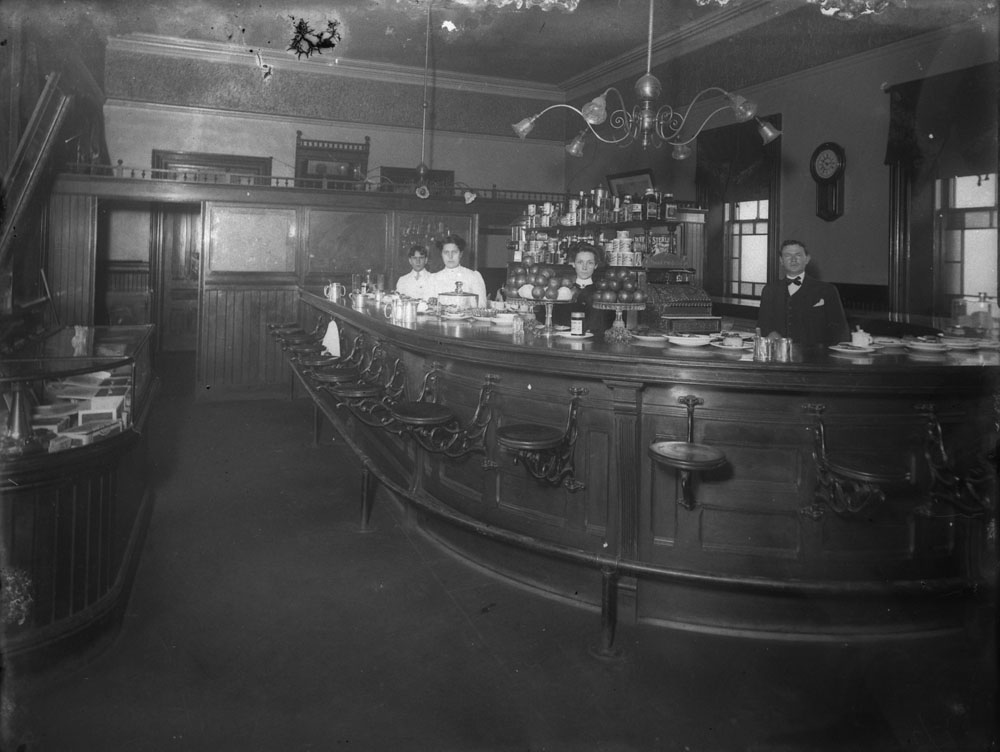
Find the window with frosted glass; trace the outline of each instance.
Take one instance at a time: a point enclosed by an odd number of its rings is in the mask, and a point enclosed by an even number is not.
[[[726,290],[734,297],[744,299],[758,299],[767,280],[768,258],[768,200],[752,200],[727,203],[723,209],[727,232],[726,236],[727,270]]]

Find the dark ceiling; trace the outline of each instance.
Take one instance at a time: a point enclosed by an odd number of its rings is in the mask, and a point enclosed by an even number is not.
[[[640,57],[628,70],[639,70],[644,64],[649,7],[647,0],[581,0],[575,12],[490,7],[474,10],[462,6],[473,0],[345,0],[320,3],[308,0],[293,5],[266,0],[153,0],[6,0],[27,23],[69,29],[88,26],[104,37],[144,33],[226,44],[288,56],[296,21],[304,20],[315,29],[323,29],[330,20],[338,22],[339,42],[312,59],[329,60],[338,58],[423,69],[429,7],[431,23],[431,62],[434,70],[562,86],[629,52]],[[794,67],[803,68],[824,60],[809,58],[834,52],[839,55],[868,49],[985,13],[991,0],[906,0],[906,6],[851,21],[841,21],[821,15],[819,8],[802,0],[732,0],[724,8],[714,3],[703,7],[695,0],[655,0],[654,37],[703,28],[722,16],[754,17],[754,30],[740,37],[743,44],[772,47],[772,55],[793,40]]]

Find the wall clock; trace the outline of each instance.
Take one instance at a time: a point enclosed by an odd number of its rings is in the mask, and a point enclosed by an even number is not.
[[[841,146],[832,142],[824,142],[814,150],[810,163],[810,172],[816,184],[816,215],[827,221],[832,221],[843,215],[844,201],[844,178],[846,163],[845,152]]]

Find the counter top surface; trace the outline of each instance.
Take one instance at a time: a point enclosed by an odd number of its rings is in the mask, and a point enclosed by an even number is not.
[[[583,338],[572,337],[566,332],[553,335],[515,334],[512,327],[494,325],[488,321],[474,319],[466,320],[447,319],[431,314],[420,314],[414,324],[393,324],[373,307],[361,311],[330,302],[319,296],[303,291],[303,299],[349,320],[360,322],[367,319],[377,327],[414,333],[424,337],[455,340],[467,345],[495,349],[500,347],[551,353],[569,353],[603,359],[609,357],[620,358],[625,355],[639,359],[652,359],[682,362],[700,361],[721,364],[738,364],[757,368],[788,367],[792,366],[827,369],[888,368],[895,370],[901,367],[918,369],[939,366],[1000,367],[1000,342],[990,342],[976,349],[949,349],[945,352],[926,352],[899,346],[884,347],[872,353],[844,353],[822,347],[812,348],[795,347],[791,363],[754,363],[751,349],[735,350],[714,346],[693,347],[638,339],[626,344],[606,342],[601,333]]]

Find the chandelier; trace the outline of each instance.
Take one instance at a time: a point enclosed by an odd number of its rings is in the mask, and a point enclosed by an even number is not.
[[[629,112],[620,93],[615,87],[611,87],[579,109],[569,104],[557,103],[512,125],[515,132],[522,140],[531,132],[537,119],[551,110],[562,108],[571,110],[583,119],[585,127],[565,148],[571,156],[582,156],[585,138],[589,132],[601,142],[626,147],[638,141],[644,150],[650,147],[659,148],[665,143],[673,146],[672,155],[674,159],[686,159],[692,152],[690,145],[714,116],[730,109],[737,121],[744,122],[756,117],[756,104],[738,94],[731,93],[717,87],[711,87],[699,92],[684,111],[668,105],[657,106],[657,101],[663,90],[658,78],[651,73],[654,0],[650,0],[648,32],[646,73],[638,79],[633,88],[638,102]],[[726,103],[706,115],[692,134],[688,124],[692,110],[700,99],[711,94],[721,95]],[[609,124],[613,132],[610,137],[602,136],[594,127],[608,121],[607,99],[608,93],[614,93],[620,106],[611,113]],[[760,135],[765,145],[780,136],[780,132],[771,124],[756,118]]]

